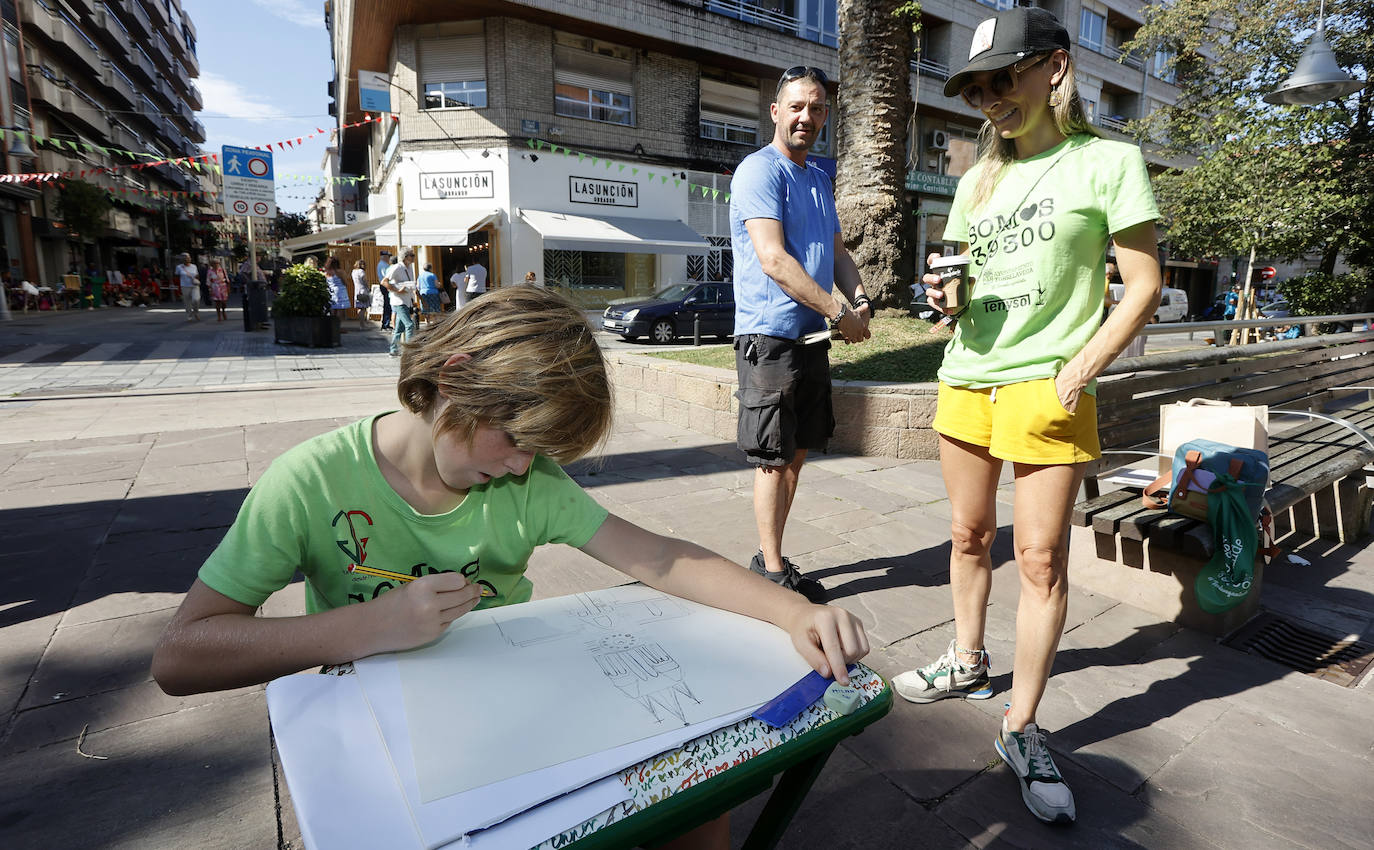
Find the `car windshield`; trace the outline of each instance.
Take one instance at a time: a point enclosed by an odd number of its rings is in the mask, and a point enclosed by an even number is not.
[[[678,301],[682,300],[695,288],[696,284],[675,284],[666,287],[659,291],[653,296],[653,300],[670,301]]]

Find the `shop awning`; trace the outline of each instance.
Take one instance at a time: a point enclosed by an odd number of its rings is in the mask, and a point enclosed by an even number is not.
[[[499,211],[482,212],[443,210],[407,210],[400,231],[400,236],[406,246],[464,246],[468,244],[468,232],[480,229],[499,218]],[[376,243],[394,246],[398,244],[396,225],[394,221],[376,231]]]
[[[282,241],[279,246],[282,253],[289,258],[295,253],[301,252],[327,244],[352,242],[369,237],[379,228],[392,220],[395,215],[385,215],[348,225],[332,228]]]
[[[543,236],[545,249],[631,253],[654,253],[683,254],[707,251],[711,248],[707,240],[683,222],[676,220],[600,216],[594,217],[522,208],[520,215]]]

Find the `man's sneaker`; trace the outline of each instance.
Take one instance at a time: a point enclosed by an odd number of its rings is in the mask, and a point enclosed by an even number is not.
[[[773,572],[767,571],[761,550],[752,559],[749,567],[751,571],[761,575],[785,588],[799,593],[813,603],[823,603],[826,598],[826,590],[820,582],[801,573],[789,559],[783,557],[784,567],[783,571]]]
[[[892,683],[897,693],[909,701],[917,703],[928,703],[950,697],[970,699],[986,699],[993,696],[989,678],[989,657],[986,651],[981,652],[980,664],[969,666],[959,661],[955,641],[951,641],[947,651],[934,662],[919,669],[902,673],[893,678]]]
[[[1022,733],[1009,731],[1005,715],[1001,730],[995,742],[996,748],[1003,761],[1017,774],[1024,803],[1036,817],[1047,823],[1070,824],[1074,822],[1076,813],[1073,795],[1062,778],[1046,746],[1045,733],[1034,723],[1027,724]]]

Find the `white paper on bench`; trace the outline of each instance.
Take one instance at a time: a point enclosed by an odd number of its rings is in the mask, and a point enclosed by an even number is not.
[[[1123,469],[1104,479],[1108,482],[1127,487],[1145,487],[1154,481],[1157,476],[1152,470],[1134,469]],[[1189,490],[1199,492],[1206,493],[1215,481],[1215,475],[1204,469],[1197,469],[1189,483]]]
[[[394,655],[386,654],[359,660],[354,665],[377,722],[403,792],[427,847],[439,846],[465,834],[497,824],[552,797],[572,791],[681,744],[734,723],[750,715],[757,706],[688,727],[682,727],[606,751],[508,779],[428,803],[421,803],[406,719],[399,666]],[[585,816],[589,818],[626,798],[606,804]]]
[[[419,847],[426,846],[407,804],[357,677],[307,674],[284,677],[268,684],[266,696],[273,729],[305,846],[325,850]],[[609,776],[473,835],[467,846],[473,850],[532,847],[552,836],[628,799],[628,792],[618,776]],[[446,801],[432,803],[428,815],[437,820]]]

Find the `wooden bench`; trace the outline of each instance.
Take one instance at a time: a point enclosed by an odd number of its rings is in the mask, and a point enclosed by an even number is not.
[[[1271,483],[1265,498],[1275,518],[1275,536],[1280,539],[1300,533],[1350,543],[1368,532],[1371,504],[1365,469],[1374,459],[1374,392],[1349,388],[1374,386],[1374,332],[1362,331],[1242,346],[1170,352],[1120,360],[1107,370],[1098,388],[1099,423],[1104,457],[1089,468],[1084,499],[1074,506],[1070,572],[1076,583],[1189,626],[1216,634],[1228,634],[1257,612],[1264,564],[1257,561],[1253,590],[1242,605],[1219,616],[1198,609],[1192,583],[1213,552],[1213,535],[1207,524],[1142,506],[1139,487],[1101,492],[1099,477],[1122,465],[1155,469],[1155,457],[1125,459],[1110,452],[1156,452],[1160,406],[1195,397],[1269,406]]]

